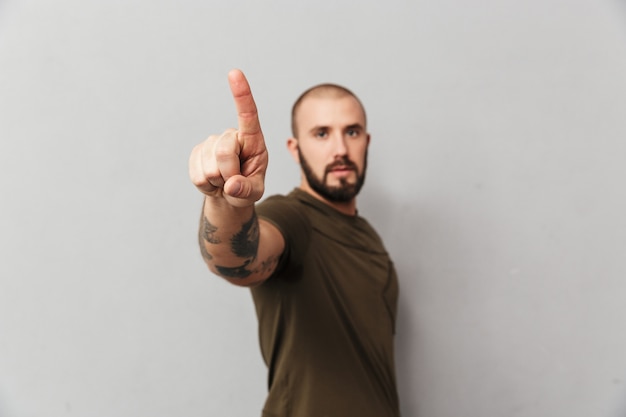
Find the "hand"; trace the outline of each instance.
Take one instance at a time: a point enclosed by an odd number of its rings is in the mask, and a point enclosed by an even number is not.
[[[225,198],[230,205],[237,207],[244,207],[252,205],[262,197],[264,190],[264,178],[268,162],[268,154],[261,129],[256,106],[248,83],[243,73],[238,70],[231,70],[228,75],[228,79],[238,115],[238,129],[229,129],[220,135],[213,135],[193,148],[189,162],[190,177],[194,185],[203,193],[208,196]]]

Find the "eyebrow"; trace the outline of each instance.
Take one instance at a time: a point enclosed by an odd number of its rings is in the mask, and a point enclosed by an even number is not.
[[[365,130],[365,128],[362,124],[358,123],[355,123],[344,127],[343,129],[347,130],[350,129],[356,129]],[[316,125],[308,131],[312,133],[316,132],[320,130],[329,130],[330,128],[329,126],[323,125]]]

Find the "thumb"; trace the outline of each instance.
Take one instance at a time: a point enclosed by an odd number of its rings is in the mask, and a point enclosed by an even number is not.
[[[264,191],[262,182],[255,181],[255,177],[245,177],[241,175],[234,175],[228,179],[224,185],[224,193],[228,196],[239,200],[247,201],[249,204],[258,201],[262,196]]]

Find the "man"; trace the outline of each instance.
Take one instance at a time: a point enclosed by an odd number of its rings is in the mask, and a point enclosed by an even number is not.
[[[364,181],[370,137],[366,129],[366,114],[358,98],[345,88],[327,83],[306,91],[295,103],[292,113],[293,137],[287,140],[288,150],[301,167],[301,184],[287,196],[273,196],[256,205],[263,194],[268,155],[250,88],[242,72],[234,70],[229,73],[229,81],[238,115],[238,127],[210,137],[193,149],[190,159],[190,175],[193,183],[205,196],[199,235],[202,255],[210,270],[236,285],[251,287],[259,323],[261,350],[269,372],[269,392],[262,417],[399,417],[393,353],[393,344],[398,288],[394,267],[379,237],[367,222],[357,214],[356,197]]]

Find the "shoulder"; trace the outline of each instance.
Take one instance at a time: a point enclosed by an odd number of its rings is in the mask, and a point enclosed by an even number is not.
[[[268,197],[257,204],[256,207],[257,212],[270,212],[274,210],[281,209],[290,206],[297,205],[298,203],[297,199],[290,195],[281,195],[277,194]]]
[[[293,192],[287,195],[272,195],[256,205],[256,211],[259,218],[268,221],[274,225],[285,235],[291,231],[298,232],[302,232],[310,228],[310,223],[309,218],[306,212],[306,208],[302,201],[297,197],[297,193]]]

